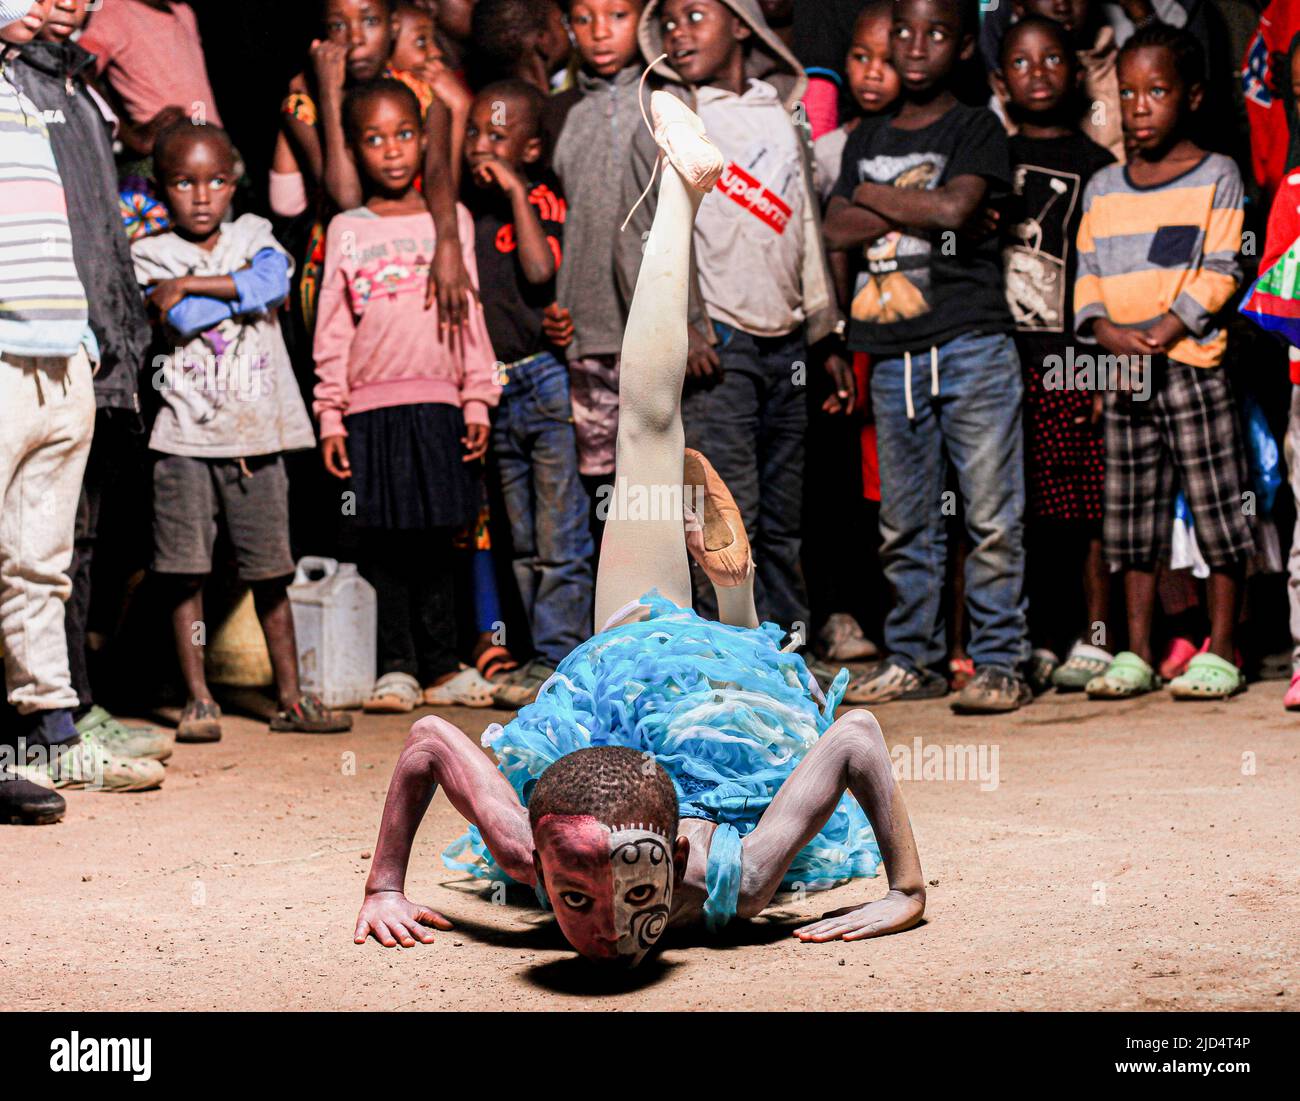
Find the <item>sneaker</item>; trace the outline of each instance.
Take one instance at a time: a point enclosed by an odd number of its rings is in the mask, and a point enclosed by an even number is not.
[[[555,667],[541,659],[533,659],[505,678],[503,682],[495,687],[493,694],[493,702],[496,707],[509,710],[517,710],[533,702],[542,686],[555,672]]]
[[[269,727],[272,732],[291,732],[328,734],[350,732],[353,725],[352,718],[339,712],[326,710],[319,698],[311,695],[301,695],[292,707],[280,709],[270,721]]]
[[[125,758],[143,758],[164,762],[172,756],[176,739],[174,734],[148,729],[126,727],[102,707],[94,706],[74,726],[81,739],[98,743],[113,756]]]
[[[948,691],[947,681],[941,676],[929,671],[919,672],[908,669],[891,661],[887,661],[872,671],[861,676],[850,683],[844,695],[844,702],[854,704],[877,704],[900,700],[917,700],[943,697]]]
[[[1016,710],[1032,700],[1033,694],[1029,684],[1012,673],[999,668],[986,666],[978,669],[975,676],[957,695],[951,705],[954,711],[962,713],[1003,713]]]
[[[80,788],[116,793],[139,792],[160,787],[165,777],[165,767],[157,761],[141,758],[114,757],[99,743],[88,740],[54,747],[43,754],[40,762],[21,766],[13,770],[21,777],[40,784],[45,778],[56,788]]]
[[[66,803],[62,796],[45,785],[24,778],[7,768],[0,766],[0,822],[18,825],[43,825],[56,823],[63,817],[66,810]]]
[[[222,736],[220,709],[213,700],[191,700],[186,706],[182,714],[176,730],[176,741],[183,743],[211,743],[220,741]]]

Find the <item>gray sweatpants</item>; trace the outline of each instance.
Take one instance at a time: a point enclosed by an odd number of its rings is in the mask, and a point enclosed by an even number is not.
[[[70,359],[0,355],[0,623],[8,701],[22,714],[78,706],[78,697],[71,684],[63,607],[72,589],[68,574],[73,552],[75,521],[81,486],[94,428],[95,406],[90,360],[83,348]]]

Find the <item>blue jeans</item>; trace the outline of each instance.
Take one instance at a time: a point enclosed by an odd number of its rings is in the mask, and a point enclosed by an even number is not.
[[[723,377],[710,385],[688,383],[682,411],[687,446],[700,451],[713,464],[735,498],[751,542],[756,564],[755,600],[760,619],[774,621],[788,630],[801,628],[806,639],[810,615],[800,559],[805,434],[807,429],[806,385],[796,382],[796,364],[806,373],[808,354],[803,328],[783,337],[760,338],[715,322]],[[696,570],[696,603],[704,614],[717,614],[713,590]]]
[[[896,599],[885,624],[885,643],[895,662],[914,670],[942,671],[948,650],[941,608],[947,551],[946,518],[954,513],[944,495],[948,462],[955,470],[971,547],[965,566],[966,601],[971,633],[968,652],[975,665],[1014,671],[1027,657],[1023,538],[1024,488],[1022,417],[1023,388],[1017,351],[1010,336],[971,334],[955,338],[937,349],[938,396],[934,396],[931,353],[913,354],[911,386],[914,417],[907,415],[904,358],[883,359],[872,364],[871,393],[877,430],[882,493],[882,562]]]
[[[594,591],[591,563],[594,547],[589,523],[587,495],[580,481],[567,368],[547,352],[504,367],[506,380],[492,430],[492,451],[499,473],[512,539],[512,566],[539,656],[554,666],[591,635]]]

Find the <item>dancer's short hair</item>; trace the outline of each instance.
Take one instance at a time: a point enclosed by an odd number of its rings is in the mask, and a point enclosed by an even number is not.
[[[531,826],[535,829],[542,818],[551,814],[570,816],[588,815],[613,828],[639,825],[673,839],[677,836],[678,802],[672,780],[651,755],[621,746],[598,746],[578,750],[559,758],[543,772],[531,794],[528,806]]]

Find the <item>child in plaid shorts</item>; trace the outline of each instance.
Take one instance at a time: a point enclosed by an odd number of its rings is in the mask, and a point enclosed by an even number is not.
[[[1101,169],[1086,188],[1079,238],[1074,327],[1081,340],[1097,342],[1110,355],[1096,357],[1124,379],[1105,399],[1106,476],[1103,533],[1105,556],[1124,576],[1130,647],[1086,687],[1093,698],[1127,698],[1161,686],[1152,666],[1151,625],[1155,599],[1155,566],[1169,548],[1176,486],[1187,499],[1201,553],[1211,569],[1208,590],[1211,642],[1169,686],[1176,698],[1223,699],[1244,689],[1244,679],[1234,663],[1234,635],[1246,562],[1255,547],[1246,511],[1247,476],[1236,406],[1222,365],[1228,334],[1214,322],[1239,285],[1243,190],[1239,171],[1230,159],[1203,151],[1187,136],[1188,121],[1202,99],[1204,63],[1198,43],[1184,32],[1157,23],[1134,34],[1121,50],[1118,67],[1124,130],[1130,146],[1130,163]]]

